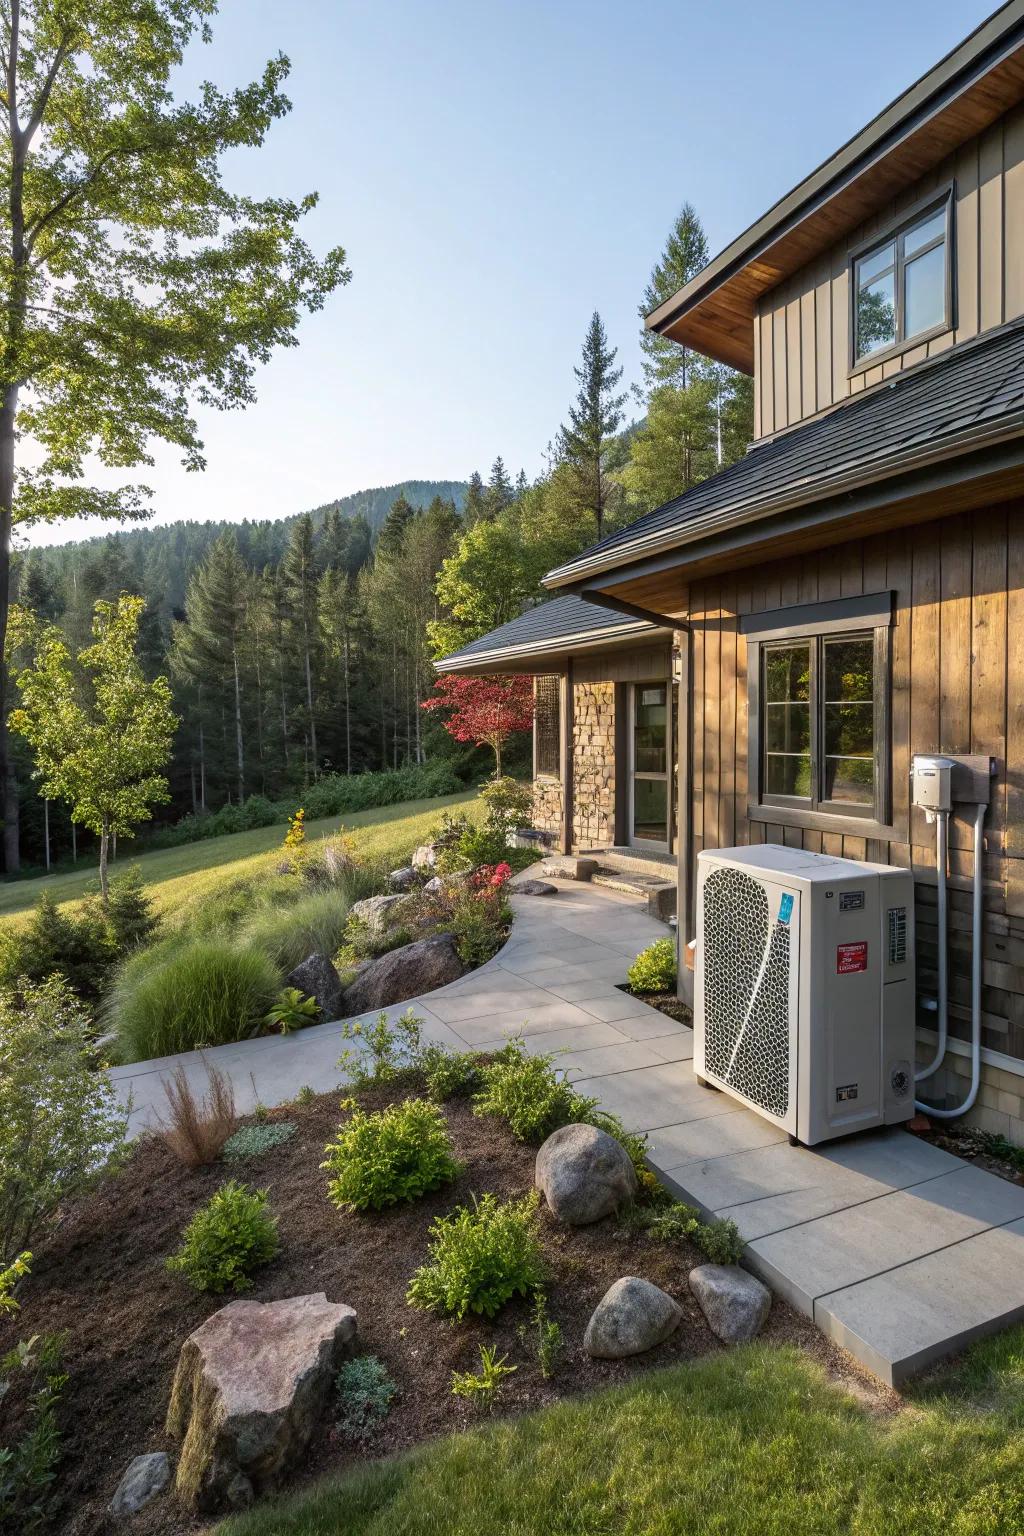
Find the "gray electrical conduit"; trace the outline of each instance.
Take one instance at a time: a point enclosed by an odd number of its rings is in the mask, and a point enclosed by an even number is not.
[[[915,1082],[921,1082],[934,1074],[943,1063],[947,1050],[948,1024],[948,904],[947,882],[948,874],[948,810],[937,810],[936,815],[936,840],[938,948],[938,1037],[934,1057],[928,1065],[915,1071]]]
[[[983,912],[983,878],[984,822],[987,806],[979,803],[975,807],[974,830],[974,871],[972,895],[972,1023],[971,1046],[971,1085],[965,1100],[954,1108],[940,1108],[915,1100],[916,1107],[927,1115],[942,1119],[956,1118],[971,1110],[976,1100],[980,1085],[981,1020]],[[947,940],[945,915],[940,920],[939,946],[940,952],[940,981],[945,969],[945,955]],[[940,874],[940,891],[945,883]]]

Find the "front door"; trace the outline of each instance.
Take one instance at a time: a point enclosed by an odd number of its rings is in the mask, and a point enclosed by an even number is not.
[[[672,809],[672,763],[669,749],[672,738],[672,703],[670,682],[666,681],[632,684],[630,691],[630,773],[629,840],[631,845],[668,851]]]

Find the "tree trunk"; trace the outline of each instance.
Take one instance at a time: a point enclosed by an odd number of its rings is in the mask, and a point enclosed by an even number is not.
[[[237,767],[238,801],[240,806],[243,802],[245,797],[244,784],[244,759],[240,679],[237,652],[233,646],[232,653],[234,678],[235,724]]]
[[[307,704],[309,719],[309,735],[313,774],[314,780],[318,775],[318,755],[314,706],[314,699],[309,637],[308,630],[308,619],[305,612],[303,617],[304,639],[304,656]]]
[[[49,819],[49,799],[44,797],[44,837],[45,859],[45,868],[49,872],[51,865],[50,834]]]
[[[344,686],[345,720],[346,762],[346,774],[351,775],[352,768],[351,757],[351,722],[350,699],[350,671],[349,638],[346,626],[344,641]]]
[[[110,833],[109,819],[104,816],[101,829],[99,871],[101,900],[104,906],[108,905],[109,893],[108,868],[108,860]]]
[[[19,815],[17,786],[11,754],[7,719],[10,700],[10,684],[6,658],[6,641],[10,596],[11,539],[13,516],[15,429],[18,395],[18,386],[10,386],[4,391],[0,417],[0,793],[2,800],[4,831],[3,841],[5,870],[9,874],[17,872],[20,866]]]

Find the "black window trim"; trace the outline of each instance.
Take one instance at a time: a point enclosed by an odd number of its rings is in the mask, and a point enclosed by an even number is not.
[[[887,592],[743,616],[739,631],[747,638],[748,820],[761,823],[797,826],[885,840],[899,840],[897,829],[892,826],[892,627],[894,620],[894,592]],[[762,709],[764,648],[794,640],[816,641],[855,634],[872,635],[874,647],[874,726],[876,799],[871,808],[767,794],[763,790]],[[819,733],[818,665],[811,668],[812,763],[817,774],[819,759],[813,749]]]
[[[533,776],[535,780],[551,783],[561,783],[563,779],[563,759],[564,755],[563,726],[566,680],[564,674],[552,673],[535,674],[534,684]],[[558,684],[558,696],[555,715],[557,736],[557,759],[559,766],[556,771],[540,770],[538,765],[537,698],[538,684],[542,678],[549,678]]]
[[[849,297],[848,310],[848,373],[852,377],[956,328],[956,291],[955,272],[956,258],[954,217],[955,201],[955,183],[951,181],[942,188],[930,194],[894,219],[889,227],[872,235],[850,251],[847,265]],[[944,313],[942,321],[932,327],[908,337],[903,335],[904,313],[903,273],[905,265],[900,237],[931,211],[938,211],[943,206],[945,210],[944,240],[947,251]],[[892,241],[896,242],[895,269],[895,288],[897,319],[897,334],[894,343],[857,358],[857,263],[874,250]]]

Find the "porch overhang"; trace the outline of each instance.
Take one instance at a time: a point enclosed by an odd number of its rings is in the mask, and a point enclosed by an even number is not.
[[[565,594],[523,614],[453,654],[434,663],[439,674],[487,675],[515,673],[538,675],[566,672],[570,659],[582,655],[606,654],[648,645],[669,644],[673,632],[640,617],[609,609],[604,603],[591,603],[575,595]]]

